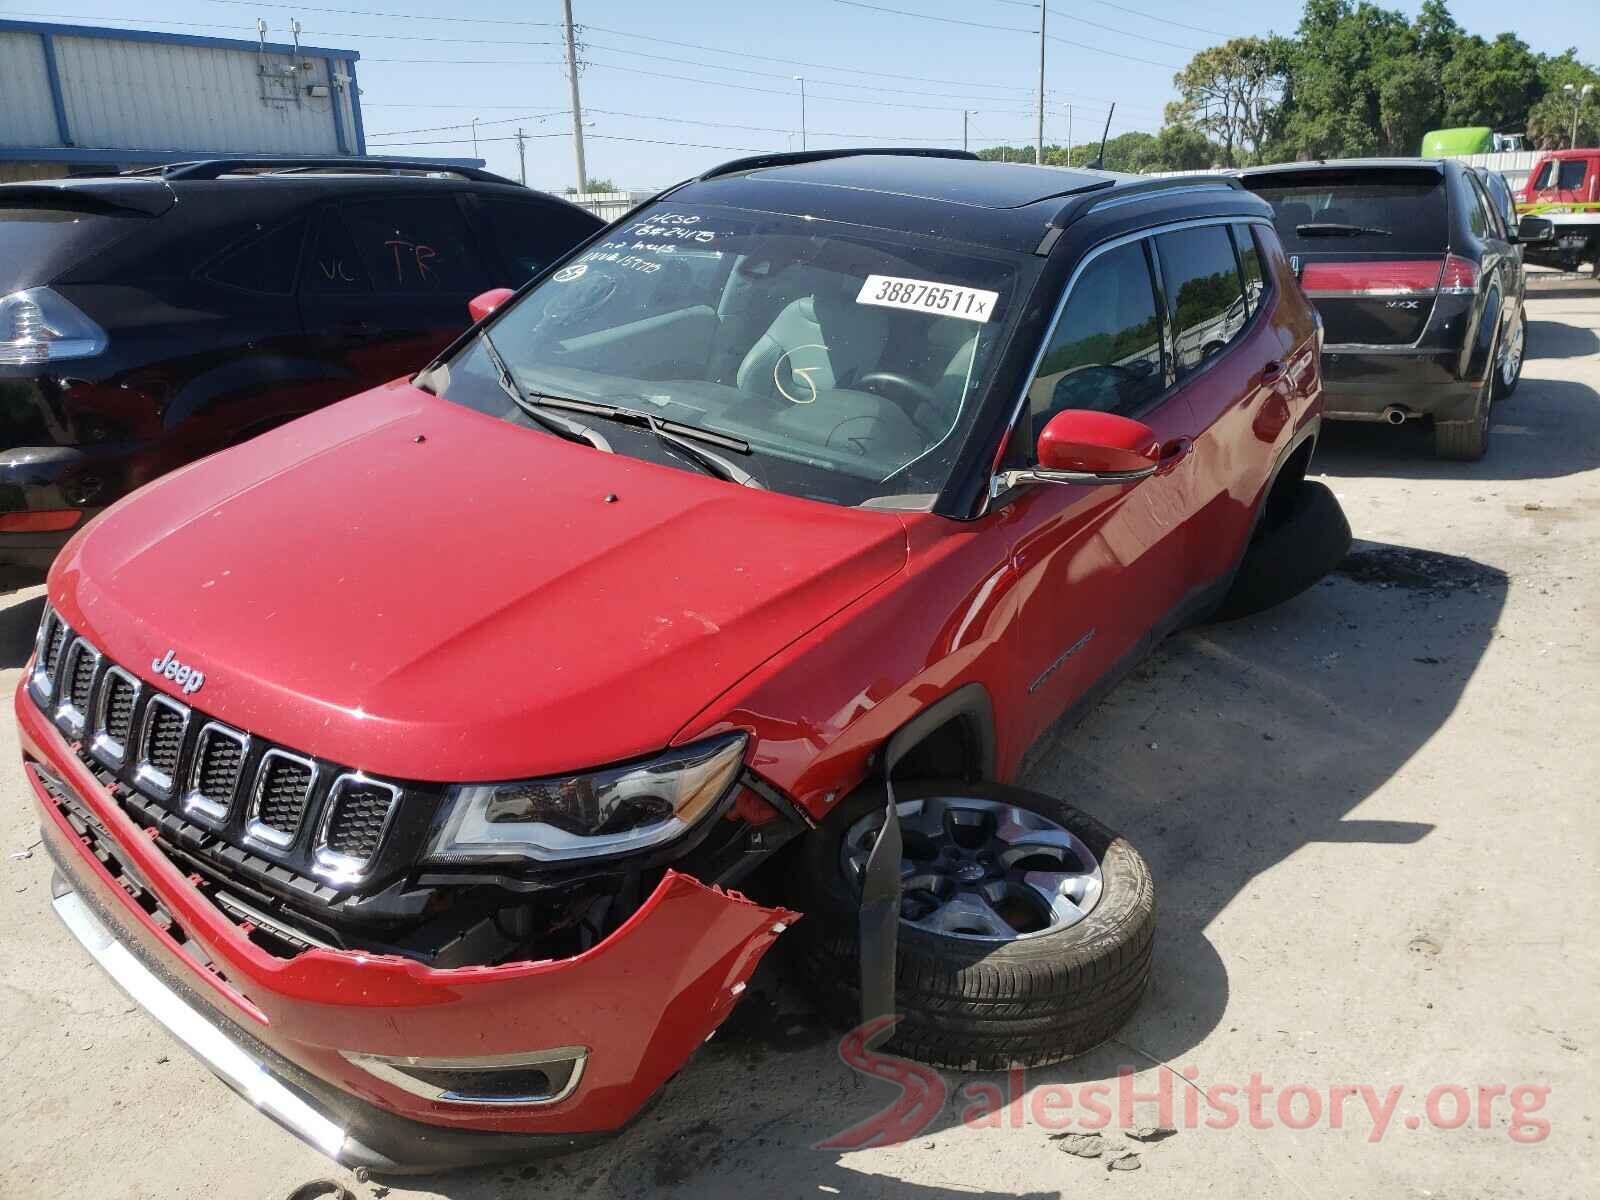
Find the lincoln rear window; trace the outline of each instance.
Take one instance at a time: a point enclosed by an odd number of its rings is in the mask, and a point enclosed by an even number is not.
[[[1445,181],[1441,174],[1433,171],[1391,171],[1275,173],[1248,181],[1248,186],[1272,205],[1279,238],[1290,253],[1339,251],[1390,252],[1402,255],[1444,255],[1448,237]]]
[[[836,222],[718,207],[667,204],[632,217],[551,275],[488,326],[488,335],[516,385],[536,404],[542,397],[624,408],[626,421],[592,411],[564,413],[603,435],[615,451],[683,466],[682,454],[640,429],[645,416],[687,435],[729,438],[708,445],[764,487],[847,505],[938,493],[972,421],[996,352],[1020,307],[1015,296],[1035,277],[1037,260],[976,246]],[[486,346],[476,341],[449,363],[445,397],[518,423],[530,423],[509,397]]]

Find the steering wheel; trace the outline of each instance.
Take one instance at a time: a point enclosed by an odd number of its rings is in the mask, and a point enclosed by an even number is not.
[[[926,430],[926,418],[919,419],[919,412],[925,412],[929,406],[937,409],[940,403],[937,395],[932,387],[916,379],[897,372],[879,370],[871,372],[857,379],[853,385],[857,389],[868,390],[896,403],[917,426]]]

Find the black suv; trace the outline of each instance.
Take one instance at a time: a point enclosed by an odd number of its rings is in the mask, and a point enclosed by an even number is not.
[[[166,471],[426,364],[468,324],[468,300],[495,285],[517,286],[604,225],[575,206],[484,171],[388,159],[274,160],[231,159],[179,164],[116,176],[0,185],[0,565],[45,568],[72,531],[103,506]]]
[[[1278,235],[1325,324],[1324,371],[1328,420],[1386,421],[1398,425],[1420,417],[1432,419],[1436,453],[1445,458],[1478,459],[1486,452],[1492,403],[1511,394],[1520,378],[1525,346],[1524,279],[1516,232],[1474,171],[1453,160],[1371,159],[1276,165],[1242,172],[1243,183],[1272,204]]]

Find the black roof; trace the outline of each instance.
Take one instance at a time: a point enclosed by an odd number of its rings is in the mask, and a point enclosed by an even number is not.
[[[764,155],[730,162],[672,190],[663,198],[747,208],[907,230],[1026,251],[1034,250],[1051,227],[1065,225],[1110,198],[1183,189],[1239,189],[1238,180],[1217,176],[1156,179],[1099,171],[980,161],[965,152],[895,148]]]

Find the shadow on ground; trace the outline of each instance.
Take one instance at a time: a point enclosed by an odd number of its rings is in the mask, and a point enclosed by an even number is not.
[[[1580,473],[1600,466],[1600,394],[1593,388],[1570,379],[1526,379],[1517,392],[1494,408],[1489,449],[1484,459],[1474,462],[1443,461],[1434,456],[1431,423],[1417,420],[1401,426],[1347,422],[1327,422],[1317,448],[1313,472],[1330,476],[1368,476],[1425,480],[1469,479],[1488,481],[1554,478]],[[1556,326],[1568,336],[1595,334],[1568,326]],[[1543,347],[1535,345],[1535,350],[1543,357]]]
[[[1348,814],[1393,775],[1443,725],[1492,637],[1506,597],[1507,576],[1476,561],[1397,546],[1360,543],[1336,574],[1285,606],[1248,620],[1190,631],[1170,640],[1076,728],[1052,730],[1030,762],[1024,784],[1066,796],[1126,834],[1144,852],[1156,876],[1161,922],[1154,981],[1142,1009],[1114,1042],[1068,1063],[1028,1074],[1030,1086],[1115,1078],[1119,1066],[1180,1061],[1216,1027],[1229,1003],[1229,972],[1206,936],[1209,923],[1258,877],[1311,843],[1348,843],[1353,867],[1366,844],[1414,842],[1430,834],[1429,825],[1350,818]],[[754,1180],[761,1195],[870,1195],[898,1200],[951,1200],[1012,1194],[979,1178],[937,1187],[856,1171],[837,1153],[813,1148],[818,1142],[872,1116],[897,1099],[898,1088],[856,1074],[837,1058],[837,1039],[779,978],[769,959],[734,1017],[635,1126],[604,1147],[545,1162],[480,1170],[426,1180],[426,1187],[455,1200],[518,1195],[636,1197],[676,1191],[697,1196],[745,1195]],[[908,1148],[948,1135],[970,1101],[958,1089],[996,1077],[950,1074],[949,1102]],[[1396,672],[1396,659],[1420,664],[1417,671]]]

